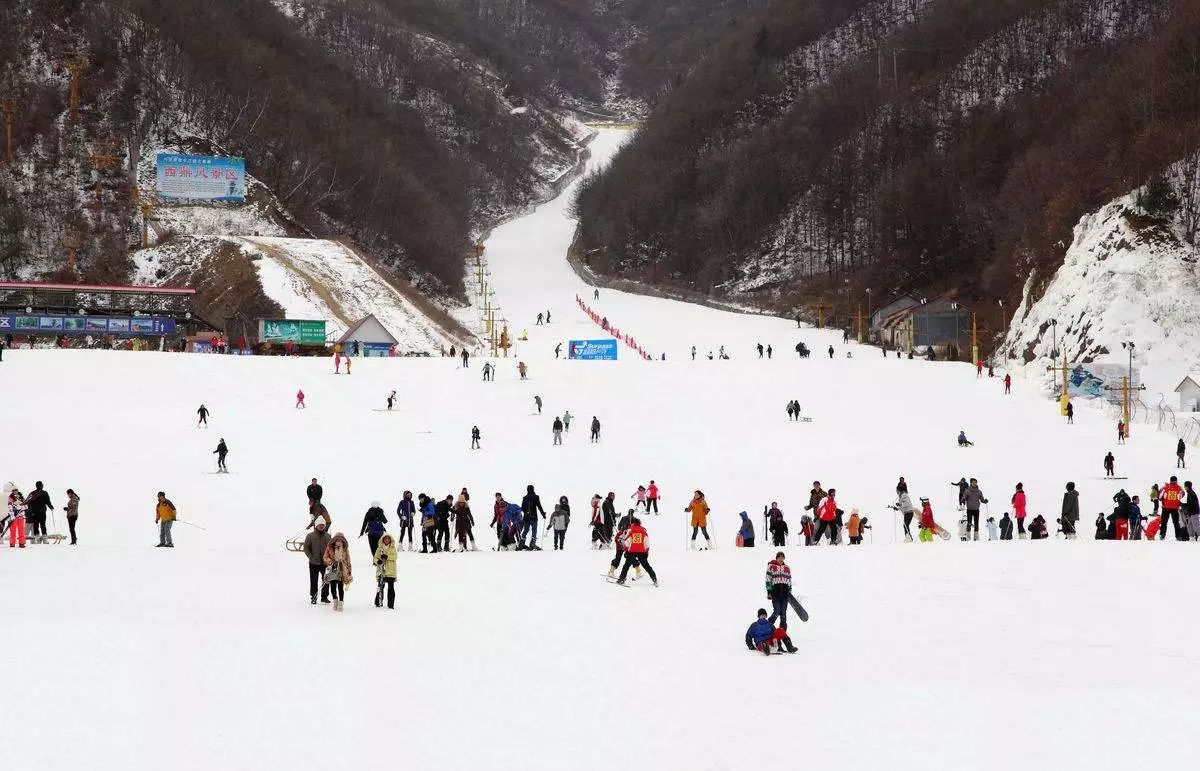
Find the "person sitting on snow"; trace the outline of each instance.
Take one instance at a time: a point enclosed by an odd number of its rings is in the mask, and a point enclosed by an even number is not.
[[[1043,539],[1048,538],[1048,530],[1046,521],[1043,515],[1039,514],[1033,520],[1029,527],[1030,537],[1033,540]]]
[[[769,656],[773,645],[778,653],[786,652],[793,653],[797,650],[784,629],[777,629],[773,623],[768,620],[768,612],[761,607],[757,613],[757,620],[750,625],[745,636],[745,642],[749,650],[757,650]]]
[[[959,447],[974,446],[973,442],[969,441],[964,431],[960,430],[960,432],[957,438],[957,442]]]

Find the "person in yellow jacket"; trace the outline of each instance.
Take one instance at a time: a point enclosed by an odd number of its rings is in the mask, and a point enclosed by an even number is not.
[[[375,607],[382,607],[386,586],[386,596],[388,609],[394,609],[395,595],[395,582],[397,574],[397,565],[396,561],[397,549],[395,542],[390,534],[385,533],[381,538],[374,554],[374,561],[379,582],[379,586],[375,600]]]
[[[710,509],[701,490],[696,490],[693,499],[683,511],[691,513],[690,522],[692,529],[691,541],[694,546],[698,531],[702,532],[706,540],[707,548],[711,548],[712,544],[707,529],[707,519]]]
[[[157,494],[155,521],[159,526],[160,540],[156,547],[174,548],[171,533],[171,528],[177,516],[176,506],[166,497],[164,492],[160,491]]]

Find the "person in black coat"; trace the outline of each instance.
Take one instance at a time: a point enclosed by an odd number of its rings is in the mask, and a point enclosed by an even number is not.
[[[35,485],[35,489],[26,499],[27,512],[26,519],[31,528],[30,540],[35,543],[45,543],[47,534],[46,525],[47,509],[54,510],[54,507],[47,492],[43,488],[43,482],[37,481]]]
[[[311,484],[306,489],[306,493],[309,503],[310,513],[315,505],[320,503],[323,495],[323,488],[318,482],[317,478],[312,478]]]
[[[365,514],[359,536],[361,538],[363,534],[367,535],[372,558],[376,551],[380,540],[385,531],[385,527],[388,520],[379,501],[373,501],[371,506]]]
[[[537,545],[537,536],[539,527],[538,515],[545,519],[546,513],[541,503],[540,498],[536,493],[533,485],[527,485],[527,494],[523,497],[521,506],[523,515],[520,536],[520,547],[532,550],[541,550]]]
[[[450,551],[450,523],[453,506],[453,495],[447,495],[445,499],[438,502],[434,507],[435,521],[436,519],[435,542],[439,550]]]

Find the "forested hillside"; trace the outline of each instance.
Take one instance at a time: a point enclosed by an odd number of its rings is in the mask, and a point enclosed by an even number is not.
[[[384,262],[426,284],[433,295],[460,292],[462,268],[474,232],[548,194],[559,176],[576,163],[582,131],[561,115],[562,103],[599,106],[614,76],[604,4],[575,0],[134,0],[8,0],[0,8],[0,103],[12,109],[14,163],[0,166],[0,277],[122,281],[130,272],[129,251],[139,245],[141,216],[133,198],[137,164],[162,147],[245,156],[249,173],[266,185],[303,228],[320,235],[353,238]],[[77,244],[78,271],[66,275],[66,245]],[[68,102],[73,72],[78,76],[78,109],[73,116]]]
[[[952,291],[965,300],[1014,305],[1032,268],[1046,281],[1058,266],[1079,218],[1152,179],[1200,148],[1200,5],[1192,0],[817,0],[801,3],[776,0],[741,16],[697,61],[693,71],[665,98],[607,172],[586,181],[579,196],[577,252],[594,270],[789,307],[873,291],[878,299],[898,290]]]

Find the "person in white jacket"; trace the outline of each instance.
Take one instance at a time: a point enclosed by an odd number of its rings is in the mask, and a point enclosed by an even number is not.
[[[9,536],[9,547],[26,548],[26,507],[24,497],[14,483],[8,481],[3,488],[7,500],[6,515],[6,520]],[[4,528],[0,526],[0,534],[3,533]]]
[[[913,540],[910,529],[910,525],[914,516],[914,508],[909,495],[906,489],[902,489],[898,491],[898,500],[895,507],[903,516],[904,543],[911,543]]]

